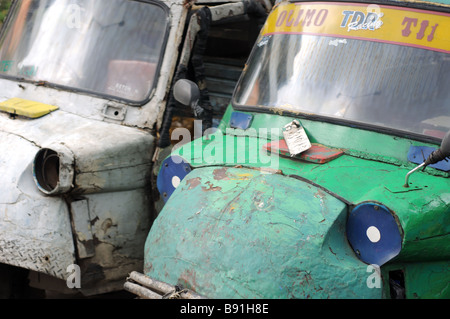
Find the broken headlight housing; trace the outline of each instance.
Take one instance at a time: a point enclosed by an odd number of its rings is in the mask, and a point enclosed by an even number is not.
[[[47,195],[54,195],[66,193],[73,187],[74,171],[74,158],[72,152],[64,146],[59,144],[39,150],[36,154],[33,163],[33,178],[39,190]]]

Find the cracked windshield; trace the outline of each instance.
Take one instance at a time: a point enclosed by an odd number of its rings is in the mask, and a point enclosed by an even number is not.
[[[162,7],[154,4],[115,0],[84,0],[74,1],[64,0],[60,1],[50,0],[22,0],[17,2],[13,8],[13,15],[0,41],[0,76],[16,78],[36,82],[44,82],[55,85],[136,102],[142,102],[149,98],[163,49],[167,27],[167,13]]]
[[[242,107],[256,107],[264,110],[275,109],[319,115],[440,138],[450,129],[450,92],[447,87],[450,82],[450,55],[442,47],[443,40],[433,36],[438,28],[450,23],[450,18],[431,11],[421,18],[409,17],[410,13],[399,9],[387,9],[374,6],[372,11],[349,9],[331,5],[323,7],[303,6],[288,5],[279,7],[269,18],[248,63],[248,67],[235,95],[234,103]],[[385,19],[386,10],[403,25],[398,39],[391,36],[389,21]],[[422,26],[418,33],[410,31],[414,25]],[[354,35],[355,29],[365,32],[363,37]],[[418,39],[423,40],[423,44],[417,44]],[[340,9],[339,14],[331,14]]]

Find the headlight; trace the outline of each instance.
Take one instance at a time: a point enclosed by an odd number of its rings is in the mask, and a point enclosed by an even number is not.
[[[177,187],[187,174],[192,170],[190,166],[181,156],[173,155],[164,160],[161,166],[157,179],[157,187],[165,202],[166,202]]]
[[[400,253],[402,241],[402,231],[393,214],[390,210],[381,204],[366,202],[358,205],[351,211],[347,223],[347,237],[354,251],[363,262],[380,266],[392,259]]]
[[[33,178],[39,190],[48,195],[52,195],[61,194],[69,191],[73,187],[74,171],[74,157],[70,150],[62,145],[58,144],[50,148],[43,148],[37,152],[33,162]]]

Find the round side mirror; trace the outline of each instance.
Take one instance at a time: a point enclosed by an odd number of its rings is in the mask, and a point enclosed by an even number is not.
[[[185,79],[181,79],[176,82],[173,89],[174,98],[180,103],[184,105],[193,107],[196,106],[200,98],[200,91],[197,85],[193,82],[189,80]]]

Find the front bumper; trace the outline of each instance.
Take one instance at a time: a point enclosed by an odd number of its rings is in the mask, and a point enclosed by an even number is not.
[[[180,285],[210,298],[381,298],[383,288],[373,283],[374,269],[357,258],[347,241],[345,233],[347,205],[319,188],[304,182],[278,174],[267,174],[256,170],[239,168],[207,167],[192,171],[179,185],[156,220],[146,241],[144,273],[148,276],[175,285]]]

